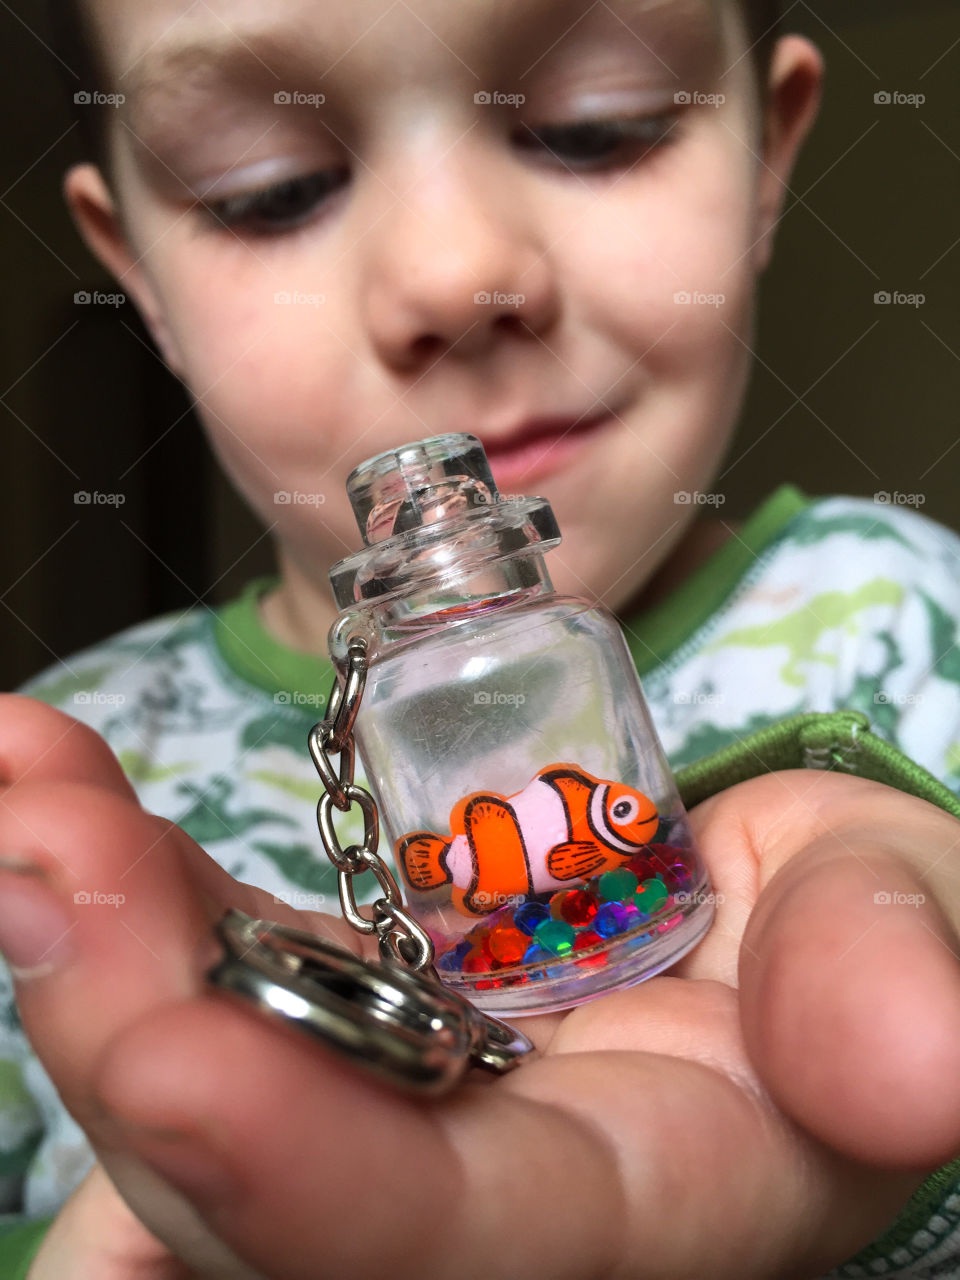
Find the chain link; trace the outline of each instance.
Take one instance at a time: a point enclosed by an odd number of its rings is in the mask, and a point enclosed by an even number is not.
[[[379,836],[379,818],[376,803],[370,792],[354,782],[355,748],[353,730],[364,691],[368,666],[365,641],[356,637],[348,644],[346,677],[343,686],[335,674],[325,719],[315,724],[309,735],[309,751],[325,788],[317,807],[318,828],[326,853],[338,873],[338,889],[343,916],[361,934],[378,936],[381,956],[414,971],[432,971],[434,947],[428,934],[405,909],[397,881],[377,851]],[[335,827],[333,809],[346,813],[359,804],[364,819],[363,843],[342,846]],[[353,877],[371,871],[384,895],[372,903],[372,919],[360,913]],[[334,770],[330,755],[339,755],[338,767]]]

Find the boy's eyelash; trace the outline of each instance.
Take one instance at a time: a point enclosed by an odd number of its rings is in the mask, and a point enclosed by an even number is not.
[[[624,162],[675,140],[679,113],[671,112],[655,116],[598,119],[533,128],[527,125],[515,139],[523,149],[546,151],[571,168],[601,168]],[[597,147],[603,154],[596,154]]]
[[[676,140],[679,113],[671,112],[656,116],[599,119],[533,127],[526,125],[512,137],[521,150],[555,157],[566,170],[597,170],[628,162]],[[343,166],[285,180],[261,189],[199,204],[209,223],[230,230],[241,228],[247,233],[266,237],[283,235],[310,221],[329,197],[349,182],[350,172]]]
[[[349,181],[349,170],[340,167],[286,180],[258,190],[242,193],[219,200],[203,201],[201,207],[205,215],[216,225],[232,228],[242,226],[250,232],[270,235],[294,229],[314,216],[318,206]]]

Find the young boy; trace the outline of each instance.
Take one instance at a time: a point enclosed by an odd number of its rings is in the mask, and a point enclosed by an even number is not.
[[[0,1238],[4,1275],[129,1277],[232,1276],[818,1276],[875,1241],[837,1274],[960,1275],[960,983],[958,586],[958,537],[915,513],[858,499],[812,499],[782,484],[742,526],[695,519],[730,442],[750,367],[755,281],[767,262],[796,154],[817,110],[822,63],[806,39],[774,36],[775,6],[743,0],[461,0],[241,3],[237,0],[77,0],[62,11],[61,52],[93,99],[78,104],[96,162],[69,171],[64,193],[85,240],[137,303],[169,367],[185,382],[226,472],[275,537],[280,573],[214,613],[200,608],[138,626],[45,672],[3,707],[0,945],[9,962],[0,1034],[0,1122],[10,1234]],[[481,437],[502,491],[546,494],[565,537],[549,564],[557,589],[604,601],[621,619],[669,760],[678,769],[802,712],[863,711],[915,791],[857,777],[858,721],[847,749],[810,746],[796,766],[748,770],[693,810],[691,821],[722,902],[708,938],[666,976],[562,1015],[527,1020],[543,1056],[490,1088],[470,1084],[434,1107],[415,1106],[203,990],[213,923],[228,904],[353,942],[346,927],[304,912],[336,909],[335,882],[313,825],[319,784],[304,744],[328,689],[329,565],[360,543],[342,488],[349,469],[384,448],[454,429]]]

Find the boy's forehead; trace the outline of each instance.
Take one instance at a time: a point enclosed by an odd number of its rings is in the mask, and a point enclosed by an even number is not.
[[[119,79],[128,98],[156,87],[172,88],[168,79],[185,73],[192,77],[230,62],[260,63],[270,70],[271,55],[280,61],[298,53],[305,59],[318,53],[330,59],[319,74],[332,70],[335,62],[362,48],[389,47],[393,36],[402,39],[405,52],[418,46],[456,59],[473,46],[492,43],[500,35],[518,31],[540,32],[544,52],[569,34],[599,22],[619,27],[624,36],[664,33],[717,41],[719,34],[718,9],[725,0],[455,0],[401,0],[389,6],[380,0],[246,0],[139,0],[88,0],[115,83]]]

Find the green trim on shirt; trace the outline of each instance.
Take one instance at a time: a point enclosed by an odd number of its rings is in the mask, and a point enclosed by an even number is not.
[[[779,486],[747,519],[740,530],[727,540],[661,601],[646,612],[628,620],[624,632],[640,678],[663,662],[704,624],[716,612],[763,551],[782,533],[791,520],[812,504],[813,500],[792,484],[786,483]]]
[[[635,663],[641,677],[689,638],[719,608],[760,554],[782,533],[791,520],[814,502],[792,483],[780,485],[747,519],[743,526],[664,599],[648,611],[629,618],[623,628]],[[236,674],[269,694],[328,692],[334,671],[326,655],[326,636],[319,636],[316,655],[290,648],[273,637],[265,628],[258,608],[261,597],[280,583],[279,576],[270,575],[252,579],[237,598],[220,608],[214,618],[214,637],[223,658]]]
[[[214,637],[222,657],[235,673],[255,686],[273,695],[278,693],[303,694],[328,693],[333,679],[333,667],[326,654],[326,635],[318,636],[317,654],[292,649],[273,637],[264,627],[258,608],[260,598],[279,584],[280,580],[275,574],[252,579],[237,598],[217,610],[214,619]],[[292,696],[291,706],[297,702]]]
[[[26,1280],[32,1264],[54,1220],[53,1215],[27,1222],[18,1219],[10,1228],[6,1223],[0,1223],[0,1276],[5,1280]]]

